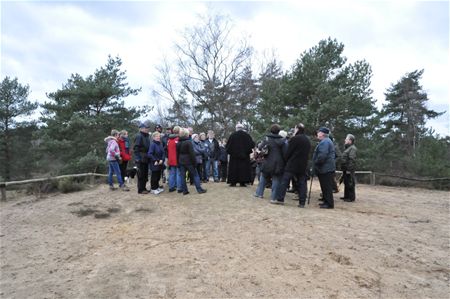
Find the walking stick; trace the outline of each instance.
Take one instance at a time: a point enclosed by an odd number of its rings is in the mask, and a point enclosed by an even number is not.
[[[311,192],[313,179],[314,177],[314,175],[312,175],[310,179],[311,179],[310,184],[308,199],[307,204],[308,202],[308,206],[310,204]]]

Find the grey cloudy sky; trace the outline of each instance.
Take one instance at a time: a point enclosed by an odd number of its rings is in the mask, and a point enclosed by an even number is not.
[[[345,45],[344,54],[350,62],[366,59],[373,69],[372,87],[378,108],[383,103],[385,90],[408,72],[418,69],[426,69],[421,82],[429,97],[428,107],[437,111],[448,111],[445,115],[429,123],[440,135],[450,135],[449,122],[449,1],[380,1],[240,1],[216,2],[160,1],[1,1],[1,76],[17,77],[22,84],[29,84],[32,91],[28,99],[43,102],[48,99],[44,94],[58,90],[74,72],[86,77],[106,63],[108,54],[121,57],[131,87],[143,87],[140,96],[126,98],[126,105],[154,104],[151,91],[155,86],[155,68],[164,56],[172,52],[174,42],[179,36],[182,29],[198,22],[198,15],[210,9],[229,15],[235,24],[237,31],[247,35],[259,58],[266,52],[275,52],[285,69],[289,69],[302,52],[316,45],[322,39],[333,37]]]

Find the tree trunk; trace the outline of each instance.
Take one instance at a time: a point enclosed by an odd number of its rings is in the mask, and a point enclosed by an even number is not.
[[[5,181],[9,181],[10,179],[10,158],[9,139],[9,130],[6,126],[5,132],[4,145],[4,155],[5,159],[4,164],[4,169]]]

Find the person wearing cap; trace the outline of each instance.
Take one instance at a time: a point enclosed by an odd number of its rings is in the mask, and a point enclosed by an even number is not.
[[[254,148],[255,144],[251,137],[248,133],[244,131],[244,126],[241,124],[236,124],[236,131],[231,134],[228,140],[226,147],[227,152],[230,156],[228,171],[228,179],[227,183],[232,187],[235,187],[238,182],[242,187],[246,187],[246,183],[250,183],[251,179],[251,171],[250,154]]]
[[[318,176],[321,189],[323,195],[324,203],[320,204],[320,208],[330,209],[334,209],[333,188],[333,175],[335,171],[335,148],[333,142],[330,140],[329,135],[330,132],[328,128],[322,127],[317,131],[317,136],[320,142],[318,144],[314,152],[313,157],[314,169],[314,173]]]
[[[344,197],[340,198],[347,202],[351,202],[355,201],[355,179],[356,157],[357,148],[354,144],[355,137],[351,134],[347,134],[345,141],[345,146],[344,144],[345,149],[342,155],[342,161],[341,168],[343,172],[344,190]]]
[[[137,166],[138,170],[137,174],[138,178],[137,183],[138,190],[137,190],[139,194],[146,194],[150,192],[146,188],[146,184],[148,180],[148,173],[149,169],[148,160],[147,154],[150,146],[150,140],[149,133],[150,125],[149,121],[139,123],[139,131],[134,140],[133,154],[134,154],[135,165]]]

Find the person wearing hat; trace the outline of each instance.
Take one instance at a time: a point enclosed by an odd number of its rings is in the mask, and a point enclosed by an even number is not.
[[[248,133],[244,131],[244,126],[241,124],[236,124],[236,131],[231,134],[226,145],[227,152],[230,156],[228,171],[228,175],[227,182],[231,187],[235,187],[238,182],[242,187],[246,187],[246,184],[251,182],[251,171],[250,154],[254,148],[255,144],[251,137]]]
[[[335,165],[335,148],[333,142],[330,140],[329,135],[330,132],[328,128],[322,127],[317,131],[317,136],[320,141],[315,150],[313,156],[314,169],[314,173],[318,176],[321,189],[323,195],[324,203],[320,204],[320,208],[330,209],[334,209],[333,188],[333,176],[336,170]]]
[[[351,134],[347,134],[345,141],[345,149],[342,155],[342,161],[341,168],[343,172],[344,190],[344,197],[340,198],[347,202],[351,202],[355,201],[355,175],[356,155],[357,149],[354,143],[355,137]]]
[[[134,140],[133,154],[134,154],[135,165],[137,166],[138,170],[137,177],[138,175],[137,185],[139,194],[146,194],[150,192],[146,188],[146,184],[148,180],[148,173],[149,169],[148,160],[147,154],[150,146],[150,140],[149,133],[150,125],[149,121],[139,123],[139,131]]]

